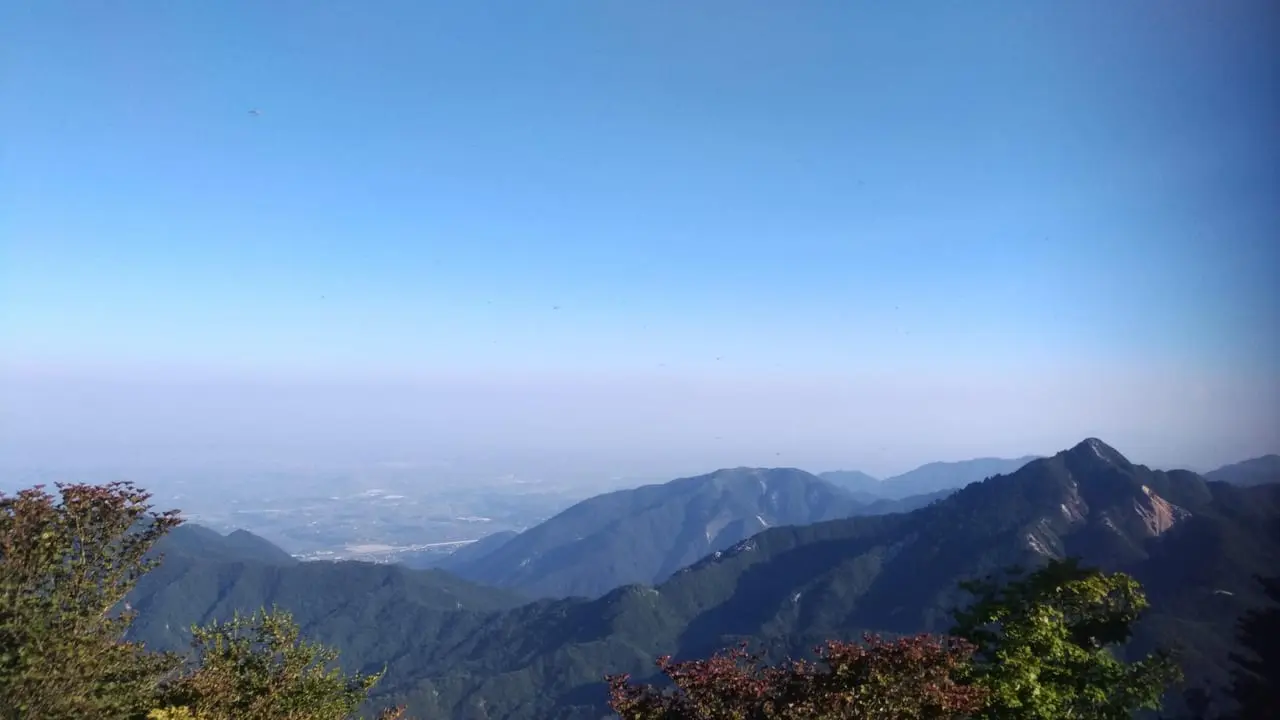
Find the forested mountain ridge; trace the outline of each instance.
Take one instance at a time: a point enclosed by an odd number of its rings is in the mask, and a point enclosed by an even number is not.
[[[306,631],[338,646],[353,669],[389,668],[379,692],[385,700],[406,700],[422,716],[599,718],[604,709],[603,673],[651,674],[653,656],[701,657],[744,638],[780,654],[802,653],[820,640],[855,637],[864,630],[903,633],[947,629],[950,610],[965,601],[956,583],[1014,563],[1033,564],[1050,557],[1077,555],[1098,566],[1128,571],[1148,586],[1153,611],[1138,627],[1135,648],[1179,643],[1191,680],[1221,679],[1235,615],[1262,600],[1252,574],[1268,571],[1280,551],[1263,527],[1280,514],[1280,485],[1243,488],[1209,482],[1189,471],[1158,472],[1133,464],[1102,442],[1090,439],[1069,450],[967,488],[916,512],[771,528],[698,561],[657,586],[630,585],[593,600],[542,601],[506,610],[451,610],[442,603],[404,601],[408,585],[371,599],[349,579],[288,599]],[[182,598],[183,612],[213,617],[230,609],[212,585],[203,604],[194,592]],[[246,608],[267,604],[268,598],[244,594]]]
[[[738,468],[595,496],[573,506],[478,557],[448,564],[451,571],[470,580],[513,590],[532,597],[598,597],[619,586],[634,583],[654,584],[707,554],[724,549],[771,526],[802,524],[854,515],[863,506],[855,498],[815,476],[797,469]]]
[[[818,473],[818,477],[839,487],[849,492],[856,498],[865,502],[876,500],[885,497],[879,493],[882,480],[863,472],[855,470],[839,470]]]
[[[186,523],[173,529],[158,541],[151,554],[155,556],[196,558],[205,561],[245,562],[286,566],[296,565],[300,562],[287,552],[264,538],[242,529],[237,529],[225,535],[209,528],[196,524]]]
[[[1270,454],[1224,466],[1204,474],[1207,479],[1245,486],[1274,483],[1280,483],[1280,455]]]
[[[299,562],[264,539],[239,530],[226,536],[204,527],[185,524],[174,529],[156,545],[154,554],[161,557],[160,565],[142,577],[127,599],[138,615],[128,635],[158,648],[173,649],[188,645],[191,625],[231,618],[236,611],[248,612],[277,605],[294,613],[307,630],[323,625],[322,637],[345,646],[360,645],[363,637],[371,637],[375,645],[382,635],[412,626],[423,639],[436,630],[434,623],[457,611],[463,617],[519,606],[527,600],[509,591],[477,585],[440,570],[416,570],[394,565],[349,561]],[[382,664],[370,656],[367,666],[376,672]]]

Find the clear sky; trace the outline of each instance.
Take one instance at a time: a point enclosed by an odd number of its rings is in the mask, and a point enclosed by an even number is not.
[[[1280,98],[1280,13],[1272,2],[706,2],[150,1],[44,0],[0,9],[0,462],[368,462],[452,453],[536,453],[609,465],[701,470],[721,465],[774,464],[896,472],[930,460],[1052,451],[1096,434],[1141,461],[1209,466],[1280,449]]]

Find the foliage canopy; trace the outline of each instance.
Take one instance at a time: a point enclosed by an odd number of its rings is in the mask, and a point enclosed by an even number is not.
[[[1138,583],[1126,575],[1083,568],[1073,561],[1053,561],[1038,571],[1003,582],[989,578],[964,585],[976,598],[970,607],[955,612],[956,624],[950,637],[919,636],[891,641],[868,635],[862,644],[830,643],[819,651],[820,663],[793,661],[769,668],[743,647],[705,660],[674,663],[666,656],[657,665],[671,683],[671,689],[631,684],[627,676],[610,676],[611,706],[624,720],[674,720],[679,717],[712,720],[829,720],[833,719],[892,720],[983,718],[994,720],[1128,719],[1139,709],[1157,709],[1165,688],[1179,676],[1173,663],[1161,653],[1128,664],[1114,655],[1115,648],[1125,643],[1146,602]]]
[[[992,578],[962,584],[976,598],[968,608],[956,610],[953,634],[976,645],[974,661],[967,669],[971,681],[989,691],[989,703],[980,716],[994,720],[1056,720],[1061,718],[1128,719],[1139,709],[1157,710],[1166,688],[1180,677],[1176,666],[1165,653],[1157,653],[1131,663],[1118,658],[1117,651],[1131,636],[1132,626],[1148,603],[1138,583],[1128,575],[1081,567],[1076,560],[1054,561],[1024,577],[1016,569],[1005,583]]]
[[[264,612],[194,629],[194,662],[185,665],[178,655],[152,652],[124,638],[135,613],[123,601],[140,577],[160,562],[150,555],[157,541],[181,522],[176,511],[152,513],[148,494],[126,482],[104,485],[58,484],[56,497],[39,486],[8,496],[0,494],[0,720],[142,720],[345,720],[362,703],[379,676],[347,675],[333,666],[338,656],[332,650],[300,639],[297,626],[286,613]],[[383,714],[384,718],[400,717],[398,708]]]

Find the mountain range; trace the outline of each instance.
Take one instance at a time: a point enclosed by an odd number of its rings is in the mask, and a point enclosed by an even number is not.
[[[1280,542],[1267,528],[1280,517],[1280,484],[1237,486],[1179,470],[1164,472],[1133,464],[1105,443],[1091,438],[1068,450],[973,484],[910,512],[853,516],[766,528],[683,566],[657,585],[627,584],[595,598],[524,600],[506,589],[484,587],[443,572],[362,563],[291,563],[242,537],[224,543],[198,530],[166,539],[161,568],[145,578],[129,599],[140,612],[131,636],[161,647],[177,646],[185,625],[275,603],[294,612],[305,633],[339,648],[349,669],[387,670],[379,701],[405,701],[418,716],[470,718],[599,718],[606,714],[601,676],[609,671],[652,677],[654,656],[701,657],[746,638],[776,657],[801,654],[822,639],[857,637],[863,631],[898,633],[947,630],[950,609],[965,601],[957,582],[1007,566],[1074,554],[1095,566],[1132,573],[1146,588],[1153,609],[1137,628],[1133,650],[1177,644],[1187,675],[1196,682],[1220,682],[1238,613],[1262,600],[1253,575],[1274,572]],[[732,471],[673,482],[696,509],[683,512],[708,544],[725,531],[706,529],[719,512],[705,493],[738,504],[754,496],[725,490],[753,481],[766,489],[736,511],[817,512],[816,498],[830,498],[842,511],[864,506],[794,470]],[[626,494],[592,506],[617,512],[596,531],[615,525],[663,529],[650,505]],[[566,547],[588,559],[594,556],[570,534]],[[633,525],[619,520],[629,512],[650,519]],[[565,538],[558,530],[534,534],[534,538]],[[500,542],[490,557],[521,538]]]
[[[902,474],[881,480],[860,471],[852,470],[831,471],[820,473],[820,477],[853,493],[861,499],[902,499],[913,496],[937,494],[944,491],[958,489],[974,482],[979,482],[994,475],[1012,472],[1040,456],[1026,456],[1012,459],[998,458],[979,458],[955,462],[933,462]]]
[[[828,519],[909,511],[926,505],[951,491],[893,499],[862,498],[805,471],[787,468],[738,468],[720,470],[710,474],[608,493],[585,500],[527,531],[497,539],[489,537],[463,549],[464,555],[446,559],[436,566],[482,584],[506,588],[534,598],[579,596],[596,597],[625,584],[657,584],[700,558],[728,548],[769,527],[808,524]]]
[[[531,597],[599,596],[626,583],[658,583],[678,570],[715,551],[725,549],[771,526],[803,524],[850,516],[862,506],[854,497],[802,470],[738,468],[600,495],[579,503],[485,553],[449,567],[460,576],[484,584],[512,589]]]

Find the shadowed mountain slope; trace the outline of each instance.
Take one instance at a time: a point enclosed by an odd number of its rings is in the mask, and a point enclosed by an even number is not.
[[[1012,473],[1038,457],[1033,455],[1013,459],[997,458],[982,458],[953,462],[936,462],[927,464],[905,473],[881,481],[878,492],[881,497],[892,499],[900,499],[912,496],[935,493],[946,490],[958,489],[995,475]]]
[[[287,552],[264,538],[244,530],[237,530],[225,535],[206,527],[193,524],[185,524],[176,528],[158,542],[153,551],[167,557],[180,556],[197,558],[208,561],[246,562],[288,566],[300,562]]]
[[[862,505],[835,487],[800,469],[725,469],[710,474],[608,493],[585,500],[500,545],[496,550],[471,560],[449,564],[451,571],[476,582],[513,589],[531,597],[597,597],[623,584],[660,582],[679,569],[715,551],[722,550],[768,527],[809,523],[853,515]]]
[[[884,498],[880,493],[881,480],[863,472],[855,470],[840,470],[819,473],[818,477],[849,492],[857,499],[864,502],[868,502]]]
[[[1205,474],[1206,479],[1225,482],[1235,485],[1248,486],[1273,483],[1280,483],[1280,455],[1272,454],[1228,465]]]
[[[439,570],[415,570],[399,566],[356,562],[300,562],[262,538],[238,530],[226,536],[199,525],[182,525],[161,540],[156,549],[162,556],[160,565],[143,577],[127,599],[138,613],[129,636],[160,648],[178,649],[190,643],[190,625],[231,618],[235,611],[248,612],[275,604],[296,614],[301,627],[343,647],[380,644],[382,634],[399,630],[426,632],[436,620],[457,612],[467,616],[514,607],[526,601],[510,591],[480,586]]]

